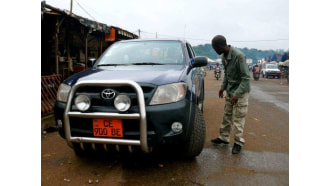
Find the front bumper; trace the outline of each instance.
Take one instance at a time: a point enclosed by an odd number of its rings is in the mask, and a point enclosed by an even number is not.
[[[60,120],[63,124],[59,131],[62,137],[68,141],[68,145],[72,147],[72,143],[92,143],[122,145],[129,145],[140,146],[144,152],[149,152],[149,147],[159,144],[180,142],[185,140],[186,134],[189,129],[189,125],[191,118],[191,102],[187,99],[174,103],[161,105],[145,106],[142,92],[142,96],[139,101],[139,106],[131,108],[129,113],[124,114],[118,113],[101,112],[82,113],[75,111],[70,111],[70,109],[66,103],[56,102],[55,107],[55,115],[56,121]],[[97,118],[113,118],[122,119],[123,123],[123,138],[119,139],[94,137],[93,134],[92,120]],[[183,124],[183,129],[181,132],[175,133],[170,129],[173,122],[179,122]],[[69,100],[73,99],[69,95],[68,103],[70,105]],[[105,84],[103,80],[101,84]],[[143,110],[145,114],[141,113]]]
[[[266,72],[266,75],[269,76],[278,76],[279,77],[280,76],[280,72]]]

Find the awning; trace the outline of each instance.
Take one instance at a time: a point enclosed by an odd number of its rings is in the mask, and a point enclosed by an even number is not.
[[[285,66],[289,67],[289,60],[287,60],[280,65]]]
[[[84,26],[88,28],[108,34],[110,34],[110,30],[113,29],[115,29],[118,35],[121,35],[125,37],[126,38],[134,39],[138,38],[138,36],[126,30],[119,28],[120,27],[111,26],[88,19],[77,15],[73,13],[71,15],[70,12],[67,10],[62,10],[58,8],[52,6],[48,4],[47,4],[43,1],[42,3],[41,1],[42,9],[41,11],[42,13],[59,15],[64,15],[71,18],[75,19],[81,23]]]

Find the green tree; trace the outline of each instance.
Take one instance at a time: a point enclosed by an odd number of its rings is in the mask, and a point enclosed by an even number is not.
[[[281,60],[283,62],[289,59],[289,52],[285,52],[282,57]]]
[[[243,48],[239,48],[246,56],[247,58],[251,58],[253,61],[253,63],[256,63],[257,61],[262,59],[262,58],[271,60],[273,56],[277,61],[277,55],[282,55],[285,53],[284,50],[260,50],[252,48],[253,49],[250,49],[245,47]],[[206,56],[210,58],[211,59],[217,59],[220,57],[213,49],[211,45],[212,44],[206,44],[202,45],[194,46],[193,48],[196,54],[197,55],[202,56]]]

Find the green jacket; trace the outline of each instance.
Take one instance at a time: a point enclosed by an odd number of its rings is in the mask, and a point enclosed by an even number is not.
[[[225,69],[224,75],[225,73],[224,78],[221,88],[222,90],[226,90],[229,95],[231,96],[242,97],[244,93],[250,92],[250,77],[248,67],[246,63],[246,58],[244,54],[239,50],[229,45],[230,46],[230,50],[226,59],[223,53],[222,61]]]

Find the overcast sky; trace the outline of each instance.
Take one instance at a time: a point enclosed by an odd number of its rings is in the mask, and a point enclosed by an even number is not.
[[[157,33],[158,38],[184,38],[194,46],[200,44],[210,43],[213,37],[219,34],[224,35],[227,39],[227,43],[237,47],[255,48],[264,50],[269,49],[280,49],[289,50],[289,0],[138,0],[73,0],[73,13],[100,22],[119,27],[134,33],[138,34],[137,29],[141,30],[141,38],[155,38]],[[46,3],[62,9],[70,10],[70,0],[47,0]]]

